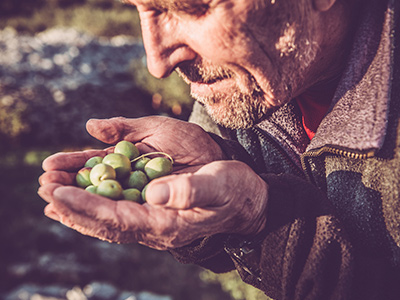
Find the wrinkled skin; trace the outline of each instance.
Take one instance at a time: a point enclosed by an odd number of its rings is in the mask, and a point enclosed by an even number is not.
[[[114,144],[122,139],[134,142],[141,151],[162,151],[168,153],[176,160],[175,174],[152,181],[146,191],[147,204],[141,205],[128,201],[113,201],[72,186],[76,172],[88,158],[96,155],[103,156],[112,152],[112,148],[104,150],[92,150],[69,153],[58,153],[46,159],[43,163],[43,167],[46,172],[39,179],[41,186],[39,190],[40,196],[49,203],[45,209],[46,215],[84,234],[112,242],[125,243],[137,242],[157,249],[164,250],[183,246],[202,236],[224,232],[234,232],[242,234],[255,234],[265,226],[264,214],[267,195],[267,185],[244,163],[233,161],[222,161],[224,157],[218,145],[199,126],[173,119],[161,117],[149,117],[141,119],[131,119],[117,118],[106,120],[90,120],[87,126],[89,132],[95,137],[105,142]],[[241,186],[251,187],[250,192]],[[173,136],[164,133],[174,132]]]

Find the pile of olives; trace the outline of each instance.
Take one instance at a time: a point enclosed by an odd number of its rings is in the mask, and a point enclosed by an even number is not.
[[[92,157],[86,161],[85,165],[77,172],[76,179],[76,185],[90,192],[115,200],[129,200],[141,203],[145,202],[145,191],[148,183],[153,179],[168,175],[172,172],[173,160],[168,154],[160,152],[145,153],[141,155],[137,147],[132,143],[128,141],[121,141],[115,145],[114,152],[107,155],[104,158],[99,156]],[[161,155],[153,158],[148,156]]]

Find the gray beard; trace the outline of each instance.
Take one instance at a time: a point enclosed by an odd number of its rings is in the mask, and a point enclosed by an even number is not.
[[[202,98],[192,94],[192,97],[204,105],[208,114],[217,124],[230,129],[244,129],[249,128],[258,123],[267,112],[268,109],[262,104],[262,96],[255,92],[251,95],[240,92],[236,92],[231,95],[222,95],[216,94],[212,97]]]
[[[252,85],[248,93],[244,93],[238,89],[232,93],[227,94],[217,93],[209,97],[201,97],[193,93],[190,94],[194,99],[203,104],[211,118],[218,124],[224,127],[232,129],[249,128],[256,125],[266,112],[267,108],[262,104],[263,100],[261,90],[255,82],[251,79]],[[189,84],[192,81],[200,80],[204,82],[208,82],[214,80],[221,80],[235,76],[230,70],[219,67],[210,67],[199,64],[180,65],[176,70],[180,77]]]

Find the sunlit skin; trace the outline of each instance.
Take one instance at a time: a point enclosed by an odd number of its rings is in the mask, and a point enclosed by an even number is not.
[[[139,10],[149,71],[158,78],[167,77],[176,67],[190,85],[192,94],[203,103],[216,121],[228,127],[249,127],[261,120],[271,108],[284,104],[297,95],[307,92],[317,101],[325,101],[335,87],[332,82],[340,73],[344,64],[350,16],[347,1],[333,0],[278,0],[272,1],[250,0],[128,0]],[[113,149],[54,154],[43,162],[45,172],[40,179],[39,195],[49,203],[45,209],[45,215],[85,234],[114,242],[136,242],[161,250],[184,246],[198,238],[219,233],[237,233],[248,236],[256,235],[265,227],[268,196],[268,186],[250,167],[239,161],[228,161],[218,144],[203,130],[196,125],[164,117],[147,117],[138,119],[117,118],[106,120],[92,120],[87,123],[88,132],[96,138],[112,145],[123,139],[134,142],[141,152],[160,151],[170,154],[175,162],[173,175],[153,180],[146,190],[146,204],[142,205],[126,201],[112,201],[71,186],[76,172],[90,156],[99,155],[103,157]]]
[[[204,104],[216,121],[227,127],[240,128],[252,126],[266,114],[269,108],[278,106],[289,101],[317,83],[326,81],[340,73],[343,64],[338,63],[337,56],[344,56],[347,35],[344,33],[349,25],[345,7],[340,3],[335,5],[335,1],[320,0],[312,1],[307,0],[265,1],[231,0],[197,1],[193,0],[173,1],[128,0],[124,2],[137,6],[141,19],[142,30],[149,71],[156,77],[166,77],[177,67],[179,72],[191,86],[192,96]],[[332,24],[329,19],[342,15],[340,22]],[[312,9],[317,6],[320,10]],[[324,11],[329,9],[329,14]]]

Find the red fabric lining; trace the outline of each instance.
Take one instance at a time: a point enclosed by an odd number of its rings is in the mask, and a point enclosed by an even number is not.
[[[304,95],[300,95],[296,100],[300,108],[302,115],[302,120],[303,126],[310,140],[313,138],[319,125],[324,117],[330,105],[330,101],[326,101],[318,102],[311,98]]]

